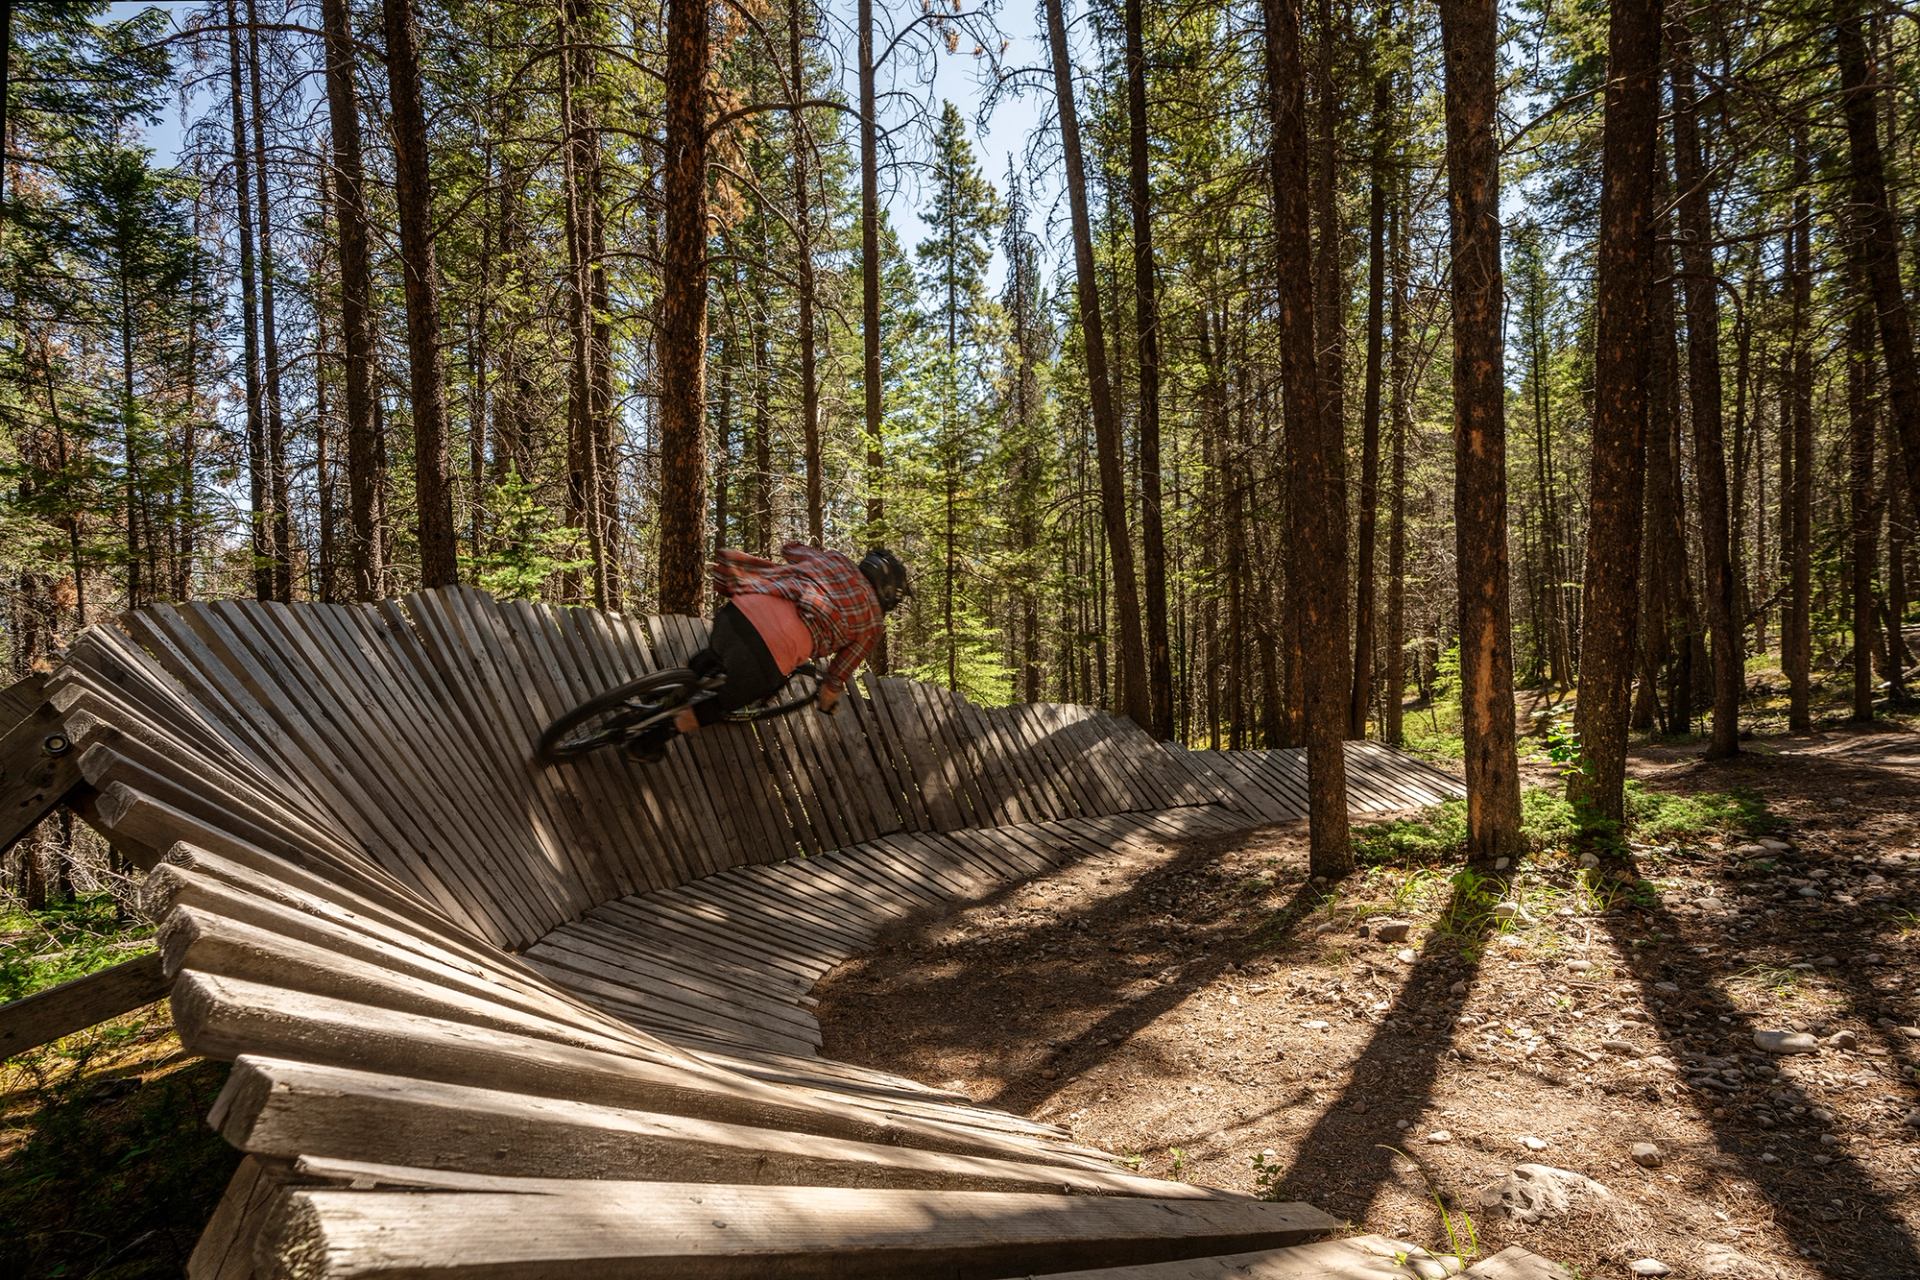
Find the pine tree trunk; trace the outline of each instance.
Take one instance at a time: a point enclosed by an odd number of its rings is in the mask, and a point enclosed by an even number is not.
[[[563,227],[567,258],[566,307],[569,348],[567,387],[566,480],[564,518],[568,526],[585,532],[589,562],[597,564],[603,555],[594,499],[598,486],[591,440],[591,318],[583,215],[583,138],[575,96],[578,61],[574,48],[583,37],[578,30],[578,3],[563,4],[559,32],[561,47],[556,63],[562,133],[561,170]],[[570,568],[563,576],[562,599],[575,604],[582,598],[578,571]]]
[[[705,500],[705,355],[708,294],[705,83],[711,37],[704,0],[666,0],[665,152],[665,228],[657,336],[660,395],[659,607],[663,612],[692,615],[700,611],[703,590],[702,553]]]
[[[1509,604],[1510,581],[1505,466],[1504,369],[1498,156],[1495,148],[1497,7],[1494,0],[1443,0],[1441,12],[1446,78],[1447,154],[1451,217],[1455,432],[1455,523],[1459,606],[1461,691],[1471,864],[1491,866],[1500,856],[1522,852]]]
[[[229,70],[239,266],[243,320],[243,358],[245,362],[246,434],[251,543],[256,598],[265,602],[274,599],[273,513],[260,370],[257,273],[253,215],[254,201],[239,34],[239,18],[236,0],[227,0]]]
[[[1269,163],[1276,232],[1276,276],[1286,429],[1293,446],[1288,489],[1292,557],[1300,562],[1298,599],[1305,653],[1304,681],[1308,762],[1310,873],[1336,880],[1352,871],[1343,744],[1349,688],[1346,614],[1348,555],[1342,433],[1322,402],[1316,343],[1314,281],[1309,251],[1307,153],[1298,0],[1265,0],[1265,57],[1272,130]]]
[[[1891,475],[1886,482],[1887,502],[1887,575],[1884,625],[1887,632],[1889,704],[1897,707],[1906,706],[1908,698],[1904,676],[1908,655],[1902,628],[1908,602],[1906,571],[1908,548],[1910,543],[1909,506],[1906,489]],[[1889,420],[1887,446],[1888,455],[1896,454],[1899,446],[1893,425]]]
[[[358,102],[354,82],[355,52],[350,28],[348,0],[323,0],[328,105],[330,122],[340,285],[347,482],[349,497],[347,564],[355,597],[368,602],[384,594],[385,572],[381,537],[377,522],[383,484],[374,396],[374,341],[370,306],[371,278]]]
[[[1856,272],[1854,309],[1848,323],[1848,377],[1851,636],[1853,651],[1852,719],[1863,724],[1874,720],[1874,682],[1872,656],[1875,645],[1874,593],[1873,583],[1878,547],[1878,508],[1874,495],[1876,424],[1871,402],[1872,316],[1864,287]]]
[[[1120,426],[1112,397],[1082,155],[1069,54],[1061,0],[1045,1],[1075,251],[1077,296],[1097,454],[1102,515],[1108,556],[1112,567],[1115,620],[1119,640],[1121,711],[1143,728],[1151,724],[1147,670],[1132,542],[1126,520],[1127,507]]]
[[[1891,207],[1877,126],[1876,86],[1870,76],[1858,0],[1837,0],[1835,11],[1838,55],[1851,173],[1851,201],[1863,243],[1864,263],[1879,323],[1891,417],[1904,460],[1909,510],[1920,512],[1920,370],[1916,366],[1909,301],[1901,279],[1901,248],[1898,229]],[[1889,471],[1897,476],[1896,459],[1889,458]]]
[[[773,376],[769,310],[761,275],[756,273],[750,286],[754,383],[751,424],[750,523],[752,549],[761,556],[772,556],[774,539],[771,385]]]
[[[1393,341],[1389,374],[1391,438],[1389,472],[1390,498],[1388,544],[1387,627],[1383,694],[1384,704],[1384,741],[1397,747],[1404,744],[1404,694],[1406,679],[1405,585],[1406,577],[1406,454],[1411,415],[1407,384],[1410,358],[1406,321],[1408,274],[1406,253],[1407,183],[1403,174],[1396,183],[1390,230],[1390,255],[1394,274],[1389,321]]]
[[[1653,242],[1651,198],[1659,101],[1656,82],[1660,45],[1660,7],[1656,0],[1617,0],[1610,10],[1596,296],[1595,404],[1580,651],[1580,692],[1575,718],[1583,768],[1570,779],[1570,791],[1591,830],[1617,830],[1623,819],[1628,710],[1635,651],[1634,638],[1648,411],[1646,383],[1650,353],[1648,304]]]
[[[247,0],[248,72],[252,118],[253,172],[258,208],[259,266],[268,484],[272,514],[269,543],[272,560],[273,598],[286,603],[292,600],[292,550],[290,516],[291,503],[274,298],[275,265],[272,232],[272,204],[269,196],[260,54],[255,0]]]
[[[815,299],[816,292],[813,233],[810,203],[809,151],[813,145],[801,103],[807,78],[804,57],[803,7],[808,0],[789,0],[789,86],[792,128],[795,253],[797,270],[798,335],[807,512],[809,539],[815,546],[824,544],[824,511],[819,390],[816,367]]]
[[[1790,339],[1789,416],[1784,423],[1783,453],[1790,448],[1793,460],[1791,488],[1781,491],[1791,519],[1788,531],[1789,589],[1786,629],[1792,644],[1782,648],[1792,656],[1786,672],[1789,683],[1789,729],[1796,734],[1812,731],[1810,692],[1811,644],[1811,515],[1813,476],[1813,373],[1808,331],[1811,309],[1811,206],[1807,188],[1811,177],[1804,126],[1796,126],[1794,141],[1794,223],[1791,233],[1790,285],[1792,334]]]
[[[1648,379],[1649,407],[1643,600],[1651,606],[1643,611],[1642,652],[1652,659],[1646,672],[1648,700],[1662,731],[1673,736],[1688,733],[1691,719],[1691,674],[1694,608],[1689,587],[1685,506],[1682,482],[1683,456],[1679,428],[1678,354],[1672,277],[1671,228],[1663,213],[1656,222],[1648,304],[1650,346]],[[1664,211],[1671,202],[1664,158],[1656,140],[1652,207]],[[1665,693],[1657,687],[1664,677]]]
[[[1343,237],[1338,203],[1341,106],[1336,88],[1336,63],[1340,40],[1332,0],[1316,0],[1314,20],[1316,41],[1313,88],[1317,129],[1310,176],[1315,240],[1314,273],[1315,336],[1318,344],[1321,407],[1344,442],[1345,345],[1344,326],[1347,297]]]
[[[857,0],[857,46],[859,91],[860,201],[863,361],[862,365],[863,421],[866,444],[866,538],[871,545],[881,545],[891,540],[885,524],[883,413],[881,373],[880,274],[877,125],[877,97],[874,40],[873,0]],[[884,634],[868,663],[873,674],[885,675],[890,668],[888,645]]]
[[[395,150],[395,188],[406,311],[414,444],[414,480],[422,586],[430,588],[457,584],[458,578],[448,451],[448,412],[426,134],[418,48],[418,26],[411,0],[383,0],[387,46],[387,72]]]
[[[1357,570],[1353,680],[1349,708],[1348,737],[1365,739],[1374,695],[1375,544],[1379,501],[1379,453],[1383,368],[1383,319],[1386,278],[1386,219],[1389,188],[1392,184],[1389,155],[1392,108],[1392,77],[1383,60],[1375,70],[1373,136],[1370,179],[1365,383],[1363,394],[1362,453],[1356,552]],[[1391,7],[1382,5],[1375,40],[1383,39],[1391,24]]]
[[[1714,228],[1696,104],[1692,37],[1676,5],[1668,27],[1672,42],[1673,140],[1687,332],[1689,407],[1694,449],[1695,494],[1704,560],[1706,610],[1713,665],[1713,715],[1707,757],[1720,760],[1738,754],[1740,700],[1744,685],[1744,651],[1736,606],[1726,460],[1723,439],[1718,288],[1713,250]]]
[[[1169,639],[1159,415],[1160,351],[1157,285],[1152,231],[1147,94],[1143,28],[1143,0],[1124,0],[1129,133],[1129,184],[1135,277],[1134,281],[1139,375],[1138,458],[1148,660],[1150,732],[1160,739],[1174,737],[1171,645]]]

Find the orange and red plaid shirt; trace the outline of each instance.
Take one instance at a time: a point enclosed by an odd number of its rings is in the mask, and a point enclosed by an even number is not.
[[[815,657],[832,657],[823,685],[839,692],[876,647],[884,632],[884,617],[873,588],[850,556],[793,541],[780,548],[785,565],[734,549],[722,549],[709,567],[714,589],[724,597],[746,594],[771,594],[793,601],[813,637]]]

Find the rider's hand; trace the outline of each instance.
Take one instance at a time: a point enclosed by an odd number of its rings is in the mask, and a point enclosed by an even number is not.
[[[817,695],[816,704],[819,711],[826,714],[834,714],[841,696],[840,690],[823,685],[819,690]]]

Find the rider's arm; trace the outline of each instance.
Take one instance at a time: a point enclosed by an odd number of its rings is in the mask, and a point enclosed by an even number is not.
[[[881,632],[877,627],[865,632],[834,655],[822,684],[822,690],[830,690],[837,694],[841,692],[862,663],[866,661],[876,646]]]

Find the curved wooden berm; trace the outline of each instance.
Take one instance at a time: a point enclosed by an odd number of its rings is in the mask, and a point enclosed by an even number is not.
[[[1126,1267],[1126,1276],[1445,1274],[1372,1238],[1290,1247],[1337,1226],[1325,1213],[1138,1177],[1062,1132],[907,1080],[819,1057],[809,987],[888,923],[970,898],[1089,850],[1297,816],[1301,767],[1288,754],[1170,752],[1125,722],[1063,705],[985,711],[928,686],[870,678],[834,719],[811,714],[704,734],[650,768],[610,753],[555,771],[530,762],[539,729],[576,700],[684,656],[701,643],[701,623],[508,603],[457,588],[369,606],[222,604],[154,608],[85,634],[49,681],[49,698],[77,747],[86,816],[147,868],[178,1031],[190,1050],[236,1063],[210,1120],[247,1157],[200,1241],[194,1276],[991,1277]],[[1458,792],[1452,779],[1390,752],[1356,749],[1356,803],[1394,808]]]

